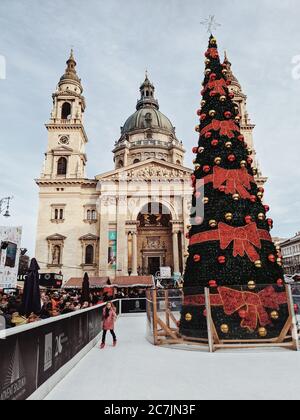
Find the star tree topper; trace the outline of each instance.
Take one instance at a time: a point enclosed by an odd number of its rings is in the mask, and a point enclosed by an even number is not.
[[[207,32],[211,34],[212,34],[214,30],[218,30],[216,29],[222,25],[218,23],[217,22],[214,15],[210,15],[209,18],[206,19],[200,22],[201,24],[202,25],[207,27]]]

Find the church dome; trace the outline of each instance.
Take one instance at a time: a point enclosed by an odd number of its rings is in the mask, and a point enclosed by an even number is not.
[[[160,112],[158,102],[155,98],[154,94],[155,88],[148,78],[147,74],[144,83],[140,86],[141,98],[137,104],[137,111],[132,115],[128,119],[125,124],[122,128],[122,135],[138,130],[152,129],[156,129],[166,131],[175,134],[175,129],[171,122],[164,114]]]
[[[150,106],[146,106],[136,111],[133,115],[131,115],[128,119],[125,124],[122,128],[122,135],[136,130],[141,130],[149,128],[154,129],[159,129],[167,131],[174,134],[174,128],[170,120],[162,113],[157,109]]]

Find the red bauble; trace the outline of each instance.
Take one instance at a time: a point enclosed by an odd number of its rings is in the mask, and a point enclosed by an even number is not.
[[[267,224],[268,222],[269,227],[273,228],[273,219],[269,219],[271,218],[267,219]]]
[[[245,222],[248,224],[252,223],[252,217],[250,216],[246,216],[245,218]]]
[[[265,191],[264,188],[260,187],[259,189],[258,187],[258,191],[262,193],[266,192]]]
[[[197,111],[197,115],[200,117],[202,113],[201,109],[198,109]]]
[[[200,93],[201,97],[202,96],[205,94],[206,90],[204,88]]]
[[[205,114],[201,114],[200,118],[202,122],[203,121],[205,120],[207,115]]]
[[[184,236],[186,236],[186,239],[190,239],[190,234],[188,233]]]
[[[211,73],[210,76],[210,80],[212,80],[212,81],[216,80],[217,76],[215,73]]]
[[[219,256],[218,259],[219,264],[225,264],[226,262],[226,257],[224,256]]]
[[[253,160],[250,156],[247,160],[247,161],[250,166],[253,162]]]
[[[194,154],[197,154],[198,152],[198,147],[194,147],[192,150],[193,155]]]
[[[232,113],[230,111],[226,111],[224,114],[225,118],[230,119],[232,117]]]
[[[217,147],[219,143],[219,140],[215,139],[213,140],[212,140],[211,144],[213,147]]]
[[[207,311],[206,308],[203,312],[204,317],[207,317]]]
[[[297,315],[299,312],[299,307],[296,303],[294,306],[294,311]]]
[[[235,162],[236,158],[236,156],[232,154],[228,156],[228,160],[231,162]]]
[[[212,137],[212,133],[211,132],[207,132],[205,135],[205,138],[208,139]]]
[[[272,263],[275,263],[276,262],[276,258],[275,255],[271,254],[268,256],[268,260]]]
[[[250,196],[250,200],[253,204],[254,203],[257,201],[257,197],[253,195]]]
[[[193,258],[195,263],[199,263],[201,260],[201,256],[197,254],[196,256],[195,254]]]
[[[247,316],[247,311],[245,310],[240,310],[239,312],[239,316],[241,319],[245,319]]]
[[[203,168],[203,170],[205,173],[209,173],[211,169],[211,167],[207,165],[206,164]]]
[[[243,135],[239,135],[238,138],[238,140],[243,142],[245,139]]]
[[[217,284],[216,280],[213,280],[209,281],[209,287],[214,288],[218,287],[217,286]]]
[[[264,205],[265,211],[266,213],[270,211],[270,207],[268,205]]]
[[[230,79],[226,80],[226,85],[229,86],[231,85],[231,81],[229,80]]]
[[[225,186],[221,186],[219,189],[220,192],[224,193],[226,191],[226,187]]]
[[[285,282],[281,279],[279,279],[277,280],[277,284],[279,287],[283,287],[284,283]]]
[[[211,97],[215,97],[218,93],[217,91],[211,91],[210,94]]]

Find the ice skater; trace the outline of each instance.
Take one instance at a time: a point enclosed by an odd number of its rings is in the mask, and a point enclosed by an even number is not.
[[[117,315],[114,307],[112,303],[108,302],[103,310],[103,334],[101,346],[101,349],[105,349],[107,331],[111,331],[110,332],[113,338],[113,346],[115,347],[117,344],[117,340],[116,335],[114,331],[115,324],[117,317]]]

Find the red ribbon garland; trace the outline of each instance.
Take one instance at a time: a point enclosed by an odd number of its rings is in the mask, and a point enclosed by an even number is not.
[[[243,257],[246,253],[252,263],[260,259],[259,255],[255,248],[261,249],[261,240],[272,241],[270,233],[264,230],[258,229],[255,222],[251,223],[247,226],[235,228],[224,223],[220,222],[217,230],[203,232],[192,236],[190,240],[190,246],[210,241],[220,241],[221,250],[227,249],[231,242],[234,242],[233,253],[233,257],[239,256]]]
[[[209,175],[204,178],[204,183],[207,184],[212,182],[214,189],[219,189],[226,181],[226,187],[225,194],[232,194],[238,193],[244,199],[249,199],[251,195],[247,190],[251,190],[251,182],[254,182],[254,177],[249,174],[246,168],[235,170],[229,170],[215,166],[214,169],[213,175]]]
[[[225,88],[227,88],[227,85],[225,80],[223,79],[219,79],[221,80],[217,80],[211,81],[207,84],[208,88],[214,91],[222,96],[226,95],[226,91]]]
[[[201,130],[201,135],[205,135],[208,132],[212,130],[215,131],[220,131],[220,136],[226,136],[229,138],[234,138],[234,131],[239,132],[240,130],[233,120],[226,120],[222,121],[218,120],[213,120],[211,124],[207,125],[206,127]]]
[[[280,306],[287,303],[287,297],[286,292],[277,293],[273,287],[269,286],[260,292],[256,294],[252,292],[243,292],[225,287],[219,287],[218,290],[219,294],[210,295],[210,300],[211,306],[222,306],[226,315],[230,316],[243,308],[246,308],[245,317],[241,323],[241,327],[254,331],[257,327],[258,321],[263,327],[272,323],[266,310],[266,309],[279,310]],[[184,305],[200,306],[205,306],[205,295],[195,295],[193,296],[185,296]]]

